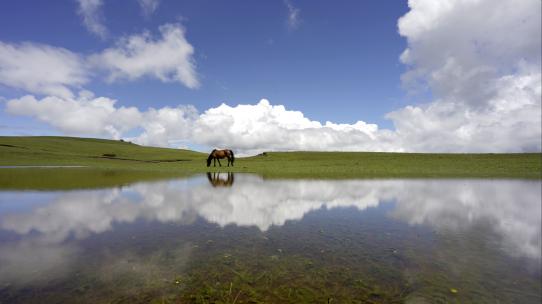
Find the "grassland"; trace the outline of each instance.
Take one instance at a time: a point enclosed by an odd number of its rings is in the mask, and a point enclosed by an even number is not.
[[[269,178],[519,178],[542,179],[542,153],[510,154],[432,154],[410,153],[334,152],[267,152],[265,156],[255,156],[236,159],[235,167],[215,167],[207,168],[205,164],[206,154],[188,150],[148,147],[120,141],[97,139],[65,137],[0,137],[0,166],[85,166],[81,168],[57,169],[34,168],[24,169],[0,169],[0,188],[16,188],[22,182],[37,188],[49,188],[53,185],[73,185],[67,188],[83,183],[91,187],[95,187],[134,182],[134,181],[183,176],[210,171],[224,171],[257,173]]]

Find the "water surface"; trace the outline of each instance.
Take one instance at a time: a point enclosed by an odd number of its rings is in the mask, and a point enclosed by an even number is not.
[[[504,303],[541,303],[541,181],[505,180],[264,180],[260,176],[222,173],[167,181],[138,183],[122,187],[92,190],[54,191],[0,191],[0,303],[86,302],[145,303],[261,303],[445,303],[449,302]]]

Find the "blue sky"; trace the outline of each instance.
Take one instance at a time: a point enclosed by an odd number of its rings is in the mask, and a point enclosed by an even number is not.
[[[474,19],[478,9],[503,19],[502,24],[517,25],[524,19],[530,20],[521,30],[539,32],[540,13],[529,13],[541,5],[539,1],[522,0],[511,8],[511,2],[495,5],[486,0],[472,0],[460,3],[451,1],[449,6],[425,0],[403,1],[168,1],[147,0],[135,1],[68,0],[64,1],[9,1],[0,4],[0,41],[4,50],[0,49],[1,135],[60,134],[99,137],[131,137],[142,144],[203,146],[234,145],[249,152],[264,149],[290,150],[309,148],[318,150],[467,151],[483,151],[488,143],[477,144],[478,138],[486,136],[488,125],[472,124],[472,111],[480,106],[497,112],[495,102],[505,93],[496,89],[471,102],[471,96],[481,96],[484,89],[477,83],[502,83],[506,77],[532,77],[534,81],[504,99],[517,105],[515,98],[532,107],[514,115],[540,110],[539,102],[524,96],[526,91],[532,91],[540,74],[540,61],[534,54],[540,50],[540,39],[527,43],[528,36],[510,37],[499,33],[499,24]],[[107,122],[118,118],[103,118],[104,124],[90,130],[54,121],[43,99],[56,96],[48,85],[59,86],[70,92],[56,103],[69,102],[88,110],[86,101],[76,97],[83,90],[112,101],[115,109],[135,107],[140,113],[129,119],[139,120],[128,128]],[[180,126],[201,130],[209,126],[201,121],[230,120],[228,139],[198,139],[200,135],[168,130],[160,132],[161,140],[144,139],[158,123],[163,130],[168,124],[148,113],[148,109],[174,109],[191,106],[177,111]],[[14,74],[34,69],[56,70],[41,59],[37,67],[25,65],[25,56],[66,58],[73,61],[59,80],[10,78]],[[250,133],[256,126],[241,111],[258,113],[259,120],[269,123],[257,127],[281,129],[276,133],[284,142],[266,141],[259,146],[247,144],[251,138],[235,142],[236,135]],[[522,143],[513,142],[511,134],[489,147],[490,151],[539,150],[537,119],[531,117],[530,131]],[[164,63],[144,51],[163,40],[167,41],[163,55],[176,50],[170,46],[180,43],[186,52],[175,61]],[[444,120],[438,107],[455,109],[441,137],[454,143],[439,149],[439,142],[425,142],[436,137],[432,125]],[[139,57],[126,55],[130,37],[144,40]],[[280,109],[258,112],[264,106],[258,101],[268,99],[271,107],[284,106],[284,112]],[[286,122],[276,117],[289,117],[293,110],[303,114]],[[490,118],[497,120],[512,113],[494,112]],[[106,50],[114,50],[117,59],[107,60]],[[19,100],[28,93],[35,98],[37,102]],[[131,68],[147,62],[148,66],[139,72]],[[330,143],[318,144],[310,141],[325,137]],[[184,71],[191,80],[179,80],[180,71]],[[118,58],[126,59],[128,67],[117,65]],[[165,35],[175,30],[180,30],[170,41]],[[71,81],[72,72],[82,76],[79,81]],[[251,134],[255,138],[272,135],[263,132]],[[307,145],[290,145],[291,141],[311,143]],[[526,47],[504,47],[504,42]],[[307,129],[318,129],[315,135],[305,133]],[[462,27],[462,17],[472,30]],[[88,113],[77,108],[75,116]],[[441,41],[438,37],[450,37],[451,42]],[[465,77],[473,77],[470,84],[464,82]],[[215,108],[215,116],[205,114]],[[493,48],[479,49],[485,43]],[[517,128],[512,121],[506,128]],[[513,70],[515,74],[504,74],[505,70]],[[7,57],[19,57],[19,63]],[[253,107],[241,109],[239,104]],[[219,107],[225,102],[230,108]],[[419,128],[411,125],[420,121]],[[378,127],[365,126],[357,121]]]
[[[201,87],[193,91],[177,83],[165,84],[157,80],[147,79],[110,85],[96,79],[88,88],[119,100],[121,104],[142,107],[159,107],[181,103],[193,105],[202,110],[227,102],[228,104],[253,103],[264,97],[293,109],[300,110],[313,119],[324,121],[328,120],[352,123],[360,119],[392,127],[383,115],[401,104],[404,94],[400,84],[400,75],[404,69],[398,59],[406,44],[404,38],[398,35],[396,20],[407,11],[406,3],[401,1],[347,1],[331,8],[325,1],[299,1],[294,4],[301,11],[299,25],[294,30],[288,26],[288,7],[281,1],[162,1],[152,16],[144,17],[136,1],[106,1],[103,6],[104,23],[110,32],[108,39],[101,39],[86,30],[77,14],[77,3],[73,1],[14,1],[4,3],[0,15],[0,40],[7,42],[33,41],[62,47],[81,53],[89,53],[109,46],[115,38],[147,30],[155,33],[161,24],[180,21],[187,29],[186,37],[194,47],[198,73],[201,78]]]

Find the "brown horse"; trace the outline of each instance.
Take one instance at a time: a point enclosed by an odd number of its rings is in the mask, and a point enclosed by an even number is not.
[[[231,171],[227,173],[227,177],[226,179],[222,178],[221,173],[216,172],[210,173],[212,172],[207,172],[207,177],[209,181],[213,187],[230,187],[233,185],[234,179],[234,175]]]
[[[232,167],[234,165],[234,161],[235,159],[233,151],[228,149],[220,150],[214,149],[210,154],[207,160],[207,167],[209,167],[211,163],[211,159],[212,161],[213,159],[215,168],[217,159],[219,163],[219,166],[221,166],[220,159],[227,158],[228,160],[228,166],[229,166],[231,162]]]

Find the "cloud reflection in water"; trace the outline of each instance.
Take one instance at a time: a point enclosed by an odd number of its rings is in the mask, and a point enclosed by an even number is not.
[[[541,183],[537,181],[501,180],[264,180],[256,175],[235,175],[235,183],[227,187],[213,187],[205,177],[152,183],[141,183],[122,188],[87,191],[71,191],[53,196],[28,196],[33,200],[48,198],[48,202],[20,202],[30,207],[6,211],[1,209],[5,199],[0,191],[0,228],[21,235],[20,245],[1,246],[0,260],[2,264],[19,264],[21,255],[17,254],[17,247],[29,252],[33,244],[49,253],[44,256],[51,256],[51,244],[60,244],[71,238],[82,239],[90,235],[112,230],[115,223],[132,223],[138,220],[190,224],[199,216],[210,222],[220,225],[256,226],[264,232],[272,226],[281,226],[287,221],[302,219],[308,212],[322,208],[353,207],[363,210],[369,207],[375,207],[384,202],[394,202],[394,207],[388,216],[413,225],[426,225],[438,230],[466,231],[481,223],[489,223],[492,231],[500,238],[502,248],[511,255],[540,260],[541,240]],[[71,255],[75,249],[70,247],[63,255]]]

